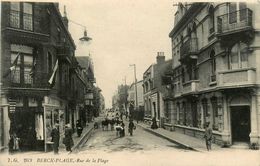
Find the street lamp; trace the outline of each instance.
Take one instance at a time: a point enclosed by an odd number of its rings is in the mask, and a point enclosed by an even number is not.
[[[87,42],[93,39],[88,36],[87,37],[87,33],[86,26],[83,25],[74,21],[70,20],[69,19],[70,22],[80,26],[84,28],[84,32],[83,37],[79,38],[80,41],[84,41]]]
[[[138,104],[137,91],[137,85],[136,72],[136,65],[135,64],[131,64],[129,65],[134,67],[134,71],[135,85],[135,91],[136,97],[136,101],[135,106],[136,104],[136,110],[138,108]]]

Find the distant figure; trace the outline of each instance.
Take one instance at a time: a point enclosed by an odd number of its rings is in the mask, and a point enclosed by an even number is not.
[[[59,148],[58,150],[59,146],[60,135],[58,127],[60,125],[56,123],[54,126],[54,127],[51,132],[51,134],[53,145],[54,154],[58,154]]]
[[[120,137],[124,137],[125,135],[125,127],[124,129],[125,125],[123,121],[122,120],[121,125],[122,129],[120,133]]]
[[[135,128],[135,124],[134,126],[133,120],[130,120],[128,128],[128,130],[130,134],[131,137],[133,135],[133,131]]]
[[[206,144],[207,149],[208,151],[211,150],[211,146],[212,134],[212,130],[209,126],[210,123],[209,122],[204,125],[206,125],[205,128],[205,132],[204,136]]]
[[[64,143],[66,147],[66,150],[72,152],[72,150],[71,149],[74,144],[72,137],[73,131],[70,126],[70,124],[66,124],[68,125],[65,125],[65,134]]]
[[[153,129],[157,129],[158,127],[155,116],[152,120],[152,123],[151,128]]]
[[[80,120],[78,120],[76,121],[76,125],[77,133],[78,137],[80,137],[82,133],[83,128],[80,122]]]

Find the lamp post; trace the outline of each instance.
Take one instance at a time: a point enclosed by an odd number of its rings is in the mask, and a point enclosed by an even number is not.
[[[136,95],[136,100],[135,104],[136,106],[136,110],[138,108],[138,104],[137,91],[137,85],[136,72],[136,65],[134,64],[129,65],[134,67],[134,71],[135,85],[135,95],[136,93],[135,97]]]

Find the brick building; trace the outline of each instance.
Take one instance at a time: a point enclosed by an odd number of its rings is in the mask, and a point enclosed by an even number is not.
[[[173,111],[171,121],[175,130],[196,137],[203,138],[204,124],[209,122],[213,130],[213,142],[224,145],[232,145],[238,142],[244,142],[254,146],[260,143],[259,135],[260,133],[260,116],[259,69],[259,43],[260,39],[259,35],[260,21],[258,17],[260,10],[260,5],[252,3],[201,3],[181,4],[181,2],[175,15],[175,24],[169,35],[171,39],[172,43],[173,75],[172,73],[172,103]]]
[[[76,114],[78,114],[80,106],[83,103],[84,95],[79,89],[75,89],[74,81],[78,87],[84,88],[85,84],[80,75],[81,70],[78,68],[74,53],[76,47],[72,38],[68,30],[68,20],[66,16],[62,17],[58,8],[58,3],[42,3],[20,2],[2,2],[1,19],[1,42],[2,46],[1,51],[1,107],[0,115],[1,127],[1,148],[7,148],[10,135],[16,134],[20,139],[20,146],[21,150],[47,150],[48,143],[51,139],[50,133],[54,123],[59,123],[60,134],[64,134],[64,124],[69,123],[74,127],[76,118]]]

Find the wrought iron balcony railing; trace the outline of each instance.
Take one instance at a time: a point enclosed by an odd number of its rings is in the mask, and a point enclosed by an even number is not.
[[[184,42],[182,46],[180,48],[180,55],[181,59],[185,58],[187,56],[192,55],[197,53],[198,49],[198,38],[194,37],[196,38],[191,38]]]
[[[220,34],[235,31],[244,30],[242,29],[252,28],[252,12],[250,9],[246,8],[241,10],[240,10],[222,15],[217,17],[217,27],[218,25],[217,32]]]

